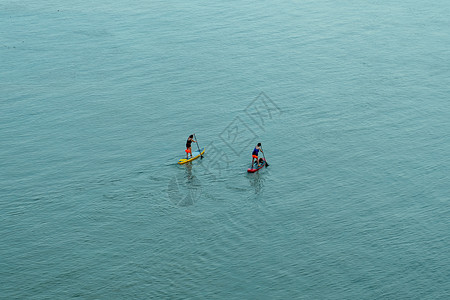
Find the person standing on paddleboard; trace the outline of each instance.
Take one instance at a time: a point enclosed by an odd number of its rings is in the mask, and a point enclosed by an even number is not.
[[[259,161],[258,157],[259,151],[263,152],[263,150],[261,148],[261,143],[258,143],[256,147],[254,149],[252,153],[252,167],[255,161],[256,158],[256,162],[259,167]]]
[[[195,136],[191,135],[190,135],[187,140],[186,143],[186,151],[185,149],[186,155],[186,159],[188,159],[188,158],[189,153],[192,159],[191,143],[193,142],[197,142],[192,138]]]

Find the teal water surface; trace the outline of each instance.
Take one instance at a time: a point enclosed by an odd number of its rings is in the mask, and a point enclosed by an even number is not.
[[[450,299],[450,187],[450,20],[449,1],[310,1],[190,2],[133,0],[122,3],[79,1],[4,1],[0,3],[0,299]],[[195,132],[200,147],[206,147],[205,157],[183,166],[176,163],[183,156],[186,137]],[[254,174],[247,174],[253,146],[261,141],[270,166]]]

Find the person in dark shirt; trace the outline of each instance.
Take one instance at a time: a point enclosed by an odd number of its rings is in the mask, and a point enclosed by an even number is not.
[[[192,135],[190,135],[187,140],[186,143],[186,151],[185,149],[186,155],[186,159],[188,159],[188,158],[189,153],[191,158],[192,158],[192,154],[191,145],[192,142],[196,142],[193,138],[195,137]]]

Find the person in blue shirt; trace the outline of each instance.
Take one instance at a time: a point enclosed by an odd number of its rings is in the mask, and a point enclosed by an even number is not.
[[[252,167],[255,162],[255,158],[256,160],[256,162],[259,167],[259,161],[258,157],[259,151],[263,152],[263,150],[261,148],[261,143],[258,143],[254,149],[252,153]]]

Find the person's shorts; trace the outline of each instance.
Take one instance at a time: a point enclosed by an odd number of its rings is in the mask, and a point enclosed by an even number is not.
[[[189,148],[184,151],[187,153],[191,153],[191,150]]]
[[[252,158],[254,158],[258,159],[258,155],[252,155]]]

